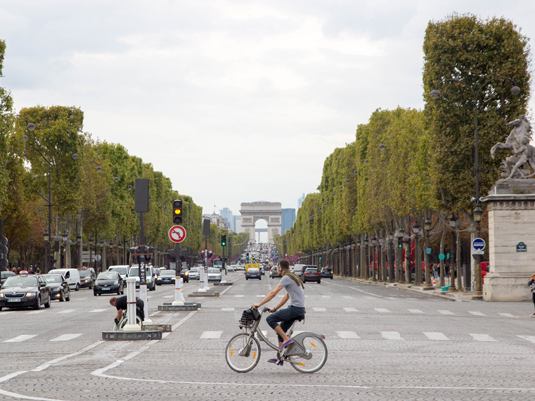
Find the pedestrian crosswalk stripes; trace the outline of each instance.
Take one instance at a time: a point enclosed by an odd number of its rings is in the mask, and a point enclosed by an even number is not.
[[[37,336],[38,335],[20,335],[18,336],[8,340],[2,341],[5,343],[11,343],[22,342],[28,340]]]
[[[424,333],[428,338],[432,340],[443,341],[447,341],[450,339],[442,333],[438,332],[424,332]]]
[[[471,334],[469,335],[473,337],[473,339],[477,341],[488,342],[493,341],[491,342],[497,341],[489,335],[485,334]]]
[[[356,338],[356,339],[360,338],[355,332],[349,331],[336,331],[337,335],[341,338],[348,339],[352,339]]]
[[[468,311],[468,313],[469,313],[476,316],[487,316],[483,313],[478,311]]]
[[[68,341],[79,337],[83,335],[81,334],[65,334],[60,336],[50,340],[50,341],[54,342],[59,341]]]

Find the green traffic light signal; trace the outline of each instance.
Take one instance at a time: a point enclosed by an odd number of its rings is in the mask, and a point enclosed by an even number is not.
[[[226,235],[222,235],[221,238],[221,244],[222,246],[226,246]]]

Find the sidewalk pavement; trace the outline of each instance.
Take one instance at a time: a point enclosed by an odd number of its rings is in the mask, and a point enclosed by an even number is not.
[[[363,279],[350,277],[334,276],[337,279],[348,281],[366,285],[379,286],[391,287],[430,296],[441,297],[441,298],[456,302],[464,302],[479,301],[471,299],[474,295],[475,291],[461,291],[457,290],[456,292],[442,291],[442,289],[439,285],[433,286],[433,289],[424,289],[426,284],[416,285],[413,283],[409,284],[391,283],[379,281],[374,281]]]

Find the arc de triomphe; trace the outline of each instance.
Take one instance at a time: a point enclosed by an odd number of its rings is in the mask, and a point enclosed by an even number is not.
[[[242,203],[240,212],[242,217],[241,224],[243,232],[249,233],[249,242],[256,242],[255,231],[255,224],[258,220],[263,219],[267,221],[268,225],[268,243],[274,243],[273,237],[277,234],[281,235],[281,220],[282,210],[280,202],[270,202],[260,201],[258,202]]]

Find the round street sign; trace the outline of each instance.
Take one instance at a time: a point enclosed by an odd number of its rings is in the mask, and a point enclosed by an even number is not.
[[[486,245],[484,240],[480,238],[475,238],[472,243],[472,246],[474,250],[478,251],[482,251],[485,249],[485,245]]]
[[[440,253],[438,257],[439,259],[440,260],[444,260],[445,258],[445,256],[442,252],[441,255]]]
[[[186,236],[186,229],[182,226],[178,225],[174,225],[176,226],[171,227],[168,234],[171,241],[175,243],[179,243],[185,240]]]
[[[425,252],[426,252],[427,255],[430,255],[432,251],[432,249],[430,248],[426,248]]]

